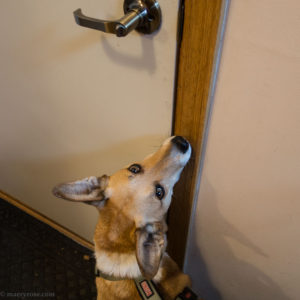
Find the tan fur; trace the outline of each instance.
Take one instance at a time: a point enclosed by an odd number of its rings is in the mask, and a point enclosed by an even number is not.
[[[123,280],[111,281],[101,278],[96,278],[98,294],[98,300],[112,300],[116,299],[139,300],[140,298],[132,278],[139,277],[141,273],[152,278],[162,296],[167,300],[174,299],[186,286],[190,286],[189,277],[180,271],[176,264],[165,252],[167,227],[165,221],[165,217],[171,201],[173,187],[178,179],[183,168],[189,159],[191,150],[188,145],[188,151],[182,152],[169,138],[158,151],[147,157],[140,163],[142,170],[138,175],[129,171],[128,166],[109,177],[92,177],[78,181],[60,185],[54,189],[54,194],[59,197],[74,201],[85,201],[99,208],[99,218],[94,235],[95,253],[98,269],[105,274],[123,278]],[[157,182],[164,187],[165,197],[160,201],[155,194]],[[100,201],[98,195],[102,195]]]
[[[133,280],[110,281],[104,279],[100,277],[96,278],[96,284],[98,293],[97,300],[104,300],[102,299],[109,300],[124,300],[141,300],[141,299],[138,293]]]
[[[133,253],[135,250],[135,229],[134,221],[130,220],[123,212],[121,209],[116,207],[112,202],[108,201],[108,202],[104,208],[100,210],[99,220],[97,224],[94,236],[94,242],[99,247],[97,248],[107,252],[107,254],[114,253]]]
[[[159,272],[160,277],[159,280],[154,280],[161,294],[165,300],[173,300],[179,293],[183,291],[184,287],[191,287],[191,282],[189,277],[185,274],[181,272],[177,265],[168,255],[164,255],[161,264]]]

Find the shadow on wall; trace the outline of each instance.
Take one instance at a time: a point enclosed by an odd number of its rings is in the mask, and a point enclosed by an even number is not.
[[[140,45],[139,49],[135,49],[135,53],[129,53],[122,43],[115,39],[111,42],[111,37],[98,31],[90,30],[86,30],[61,42],[60,45],[47,55],[44,52],[42,56],[37,55],[30,61],[30,65],[27,67],[39,67],[40,65],[53,60],[63,61],[71,56],[87,50],[90,48],[100,44],[105,54],[110,61],[115,64],[124,66],[128,68],[140,71],[145,71],[151,74],[155,73],[157,65],[154,45],[154,41],[156,34],[139,36],[136,32],[134,38],[140,40]],[[53,47],[56,43],[56,25],[52,24],[40,30],[42,32],[32,39],[28,51],[34,53],[41,43],[45,47]],[[163,37],[167,38],[166,33]]]
[[[195,218],[194,226],[191,239],[192,240],[188,254],[186,266],[186,270],[192,278],[194,290],[206,300],[291,300],[281,289],[279,285],[274,281],[260,269],[236,256],[231,249],[228,239],[234,240],[243,246],[248,248],[256,255],[268,257],[261,249],[254,244],[241,232],[223,217],[218,208],[217,198],[214,193],[214,189],[206,179],[202,177],[202,186],[206,187],[205,197],[199,200],[198,207],[199,214]]]

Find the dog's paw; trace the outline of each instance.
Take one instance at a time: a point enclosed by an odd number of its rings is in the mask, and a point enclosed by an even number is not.
[[[136,254],[139,266],[143,276],[149,279],[153,278],[156,274],[158,270],[162,256],[165,250],[166,246],[166,237],[163,224],[160,222],[156,222],[154,223],[150,223],[141,228],[137,229],[136,234],[137,238],[136,247]]]

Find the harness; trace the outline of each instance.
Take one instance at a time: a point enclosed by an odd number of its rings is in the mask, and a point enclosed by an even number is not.
[[[138,292],[142,300],[163,300],[162,296],[158,293],[157,289],[153,281],[145,278],[143,276],[133,279],[135,283]],[[183,291],[179,294],[176,296],[174,300],[197,300],[197,296],[190,288],[186,287],[185,287]],[[112,281],[117,281],[124,280],[124,278],[116,277],[105,274],[101,272],[100,271],[100,270],[96,268],[95,273],[96,277],[100,277],[107,280]]]

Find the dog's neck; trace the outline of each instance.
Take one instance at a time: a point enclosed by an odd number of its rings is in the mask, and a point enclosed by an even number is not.
[[[135,253],[135,227],[134,222],[127,217],[120,209],[118,209],[111,204],[107,203],[105,207],[101,209],[98,223],[96,227],[94,238],[95,246],[95,252],[97,267],[100,271],[108,275],[123,278],[135,278],[141,276],[141,273],[137,261]]]

